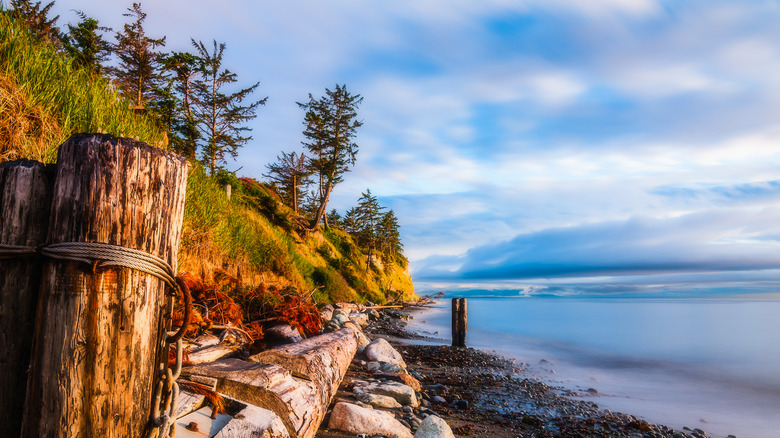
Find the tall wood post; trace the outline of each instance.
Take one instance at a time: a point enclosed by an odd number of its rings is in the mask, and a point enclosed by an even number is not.
[[[0,437],[18,437],[21,431],[25,392],[33,337],[42,263],[40,257],[29,255],[4,258],[0,257],[0,325]],[[41,163],[29,161],[14,161],[0,164],[0,244],[35,248],[44,244],[46,239],[54,171],[53,166],[46,167]]]
[[[460,313],[460,300],[457,298],[453,298],[451,307],[452,315],[452,347],[458,347],[460,329],[459,327],[460,321],[459,317]]]
[[[41,279],[39,317],[37,322],[23,428],[23,437],[141,437],[149,420],[161,346],[159,340],[164,326],[165,283],[158,278],[140,271],[121,267],[93,268],[81,263],[49,259],[45,262]],[[80,134],[72,137],[60,147],[48,237],[48,243],[77,242],[103,243],[131,248],[157,256],[176,268],[188,171],[185,159],[140,142],[103,135]]]

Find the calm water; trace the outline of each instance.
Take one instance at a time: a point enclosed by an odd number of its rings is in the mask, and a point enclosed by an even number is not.
[[[589,398],[604,408],[637,415],[653,423],[665,424],[675,428],[701,428],[713,436],[722,437],[732,434],[740,438],[776,438],[780,436],[780,300],[729,299],[477,298],[466,296],[468,300],[468,325],[467,346],[494,350],[526,364],[525,368],[551,383],[573,389],[597,388],[601,395]],[[431,333],[437,331],[449,341],[450,327],[450,309],[448,302],[416,317],[410,328]]]

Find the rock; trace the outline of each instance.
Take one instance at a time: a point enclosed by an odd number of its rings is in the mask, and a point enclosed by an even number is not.
[[[419,426],[413,438],[456,438],[448,424],[438,416],[430,415],[425,418]]]
[[[366,368],[369,372],[374,373],[390,374],[397,373],[401,373],[405,371],[403,368],[398,365],[386,362],[371,361],[367,364]],[[364,352],[365,355],[365,349]]]
[[[381,383],[369,383],[365,385],[355,386],[365,392],[375,394],[390,396],[403,405],[409,405],[418,406],[419,404],[414,389],[413,389],[407,385],[395,382],[385,382]]]
[[[331,321],[335,322],[339,327],[349,320],[348,314],[344,311],[340,309],[336,309],[333,313]]]
[[[264,330],[264,340],[270,345],[277,346],[301,342],[303,339],[301,335],[297,329],[287,324],[279,324]]]
[[[357,395],[357,400],[363,403],[370,405],[375,408],[402,408],[402,405],[396,401],[393,397],[383,395],[375,394],[371,394],[366,393]]]
[[[460,410],[464,410],[468,409],[469,405],[468,401],[464,400],[460,399],[462,400],[457,400],[455,404],[455,407]]]
[[[380,315],[378,311],[374,309],[367,309],[366,312],[370,320],[376,320],[380,318]]]
[[[369,320],[368,316],[366,314],[357,312],[353,312],[349,314],[349,319],[357,324],[362,328],[364,328],[368,326]]]
[[[410,430],[399,422],[392,414],[382,411],[364,408],[353,404],[342,402],[338,402],[333,409],[328,426],[329,429],[335,429],[354,434],[366,434],[373,435],[378,434],[388,436],[396,435],[400,438],[414,438]]]
[[[364,352],[367,358],[372,361],[386,362],[398,365],[403,368],[406,369],[406,364],[399,352],[393,348],[384,338],[378,338],[369,344],[366,348]]]
[[[369,345],[371,341],[370,340],[362,331],[358,331],[358,347],[365,347]]]
[[[430,400],[434,403],[439,404],[445,404],[447,403],[446,399],[440,396],[435,396]]]

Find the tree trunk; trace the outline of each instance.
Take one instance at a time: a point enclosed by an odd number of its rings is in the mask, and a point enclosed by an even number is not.
[[[23,431],[26,437],[138,437],[143,435],[150,417],[154,384],[162,351],[160,340],[164,327],[165,283],[156,277],[136,270],[119,267],[98,268],[79,263],[51,259],[44,264],[40,293],[40,317],[37,321]],[[75,135],[60,147],[48,237],[48,243],[73,242],[105,243],[135,249],[157,256],[176,268],[186,189],[187,165],[184,159],[139,142],[102,135]]]
[[[311,229],[316,229],[327,207],[327,205],[332,188],[332,184],[328,184],[325,189],[325,193],[322,202],[317,211],[314,220],[313,218]]]
[[[0,263],[0,371],[0,437],[17,437],[21,434],[24,400],[34,331],[42,264],[40,256],[26,256],[4,259]],[[54,177],[54,169],[37,162],[16,161],[0,164],[0,244],[38,248],[45,243],[51,202],[51,194]]]
[[[320,397],[320,403],[326,408],[329,404],[331,399],[335,394],[357,350],[358,344],[358,334],[356,328],[346,327],[336,331],[309,338],[301,342],[282,346],[267,350],[250,357],[250,361],[258,363],[276,364],[290,371],[293,376],[312,381],[318,389]]]

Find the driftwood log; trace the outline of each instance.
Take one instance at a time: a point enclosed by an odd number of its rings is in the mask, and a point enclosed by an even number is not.
[[[143,435],[150,417],[154,385],[162,351],[160,340],[164,329],[165,283],[156,277],[137,270],[115,266],[102,268],[72,261],[46,260],[41,278],[39,316],[37,323],[23,429],[23,437],[138,437]],[[175,268],[182,225],[188,166],[184,159],[140,142],[103,135],[76,135],[60,146],[47,243],[76,242],[103,243],[136,249],[159,257]]]
[[[28,255],[0,259],[0,437],[15,437],[20,436],[27,379],[35,322],[41,271],[41,260],[39,256]],[[0,163],[0,244],[35,248],[44,245],[47,231],[54,171],[53,167],[45,167],[42,163],[27,161]]]
[[[185,367],[182,371],[182,376],[205,376],[217,379],[217,392],[227,396],[274,412],[282,421],[291,437],[302,438],[313,438],[328,406],[321,404],[318,391],[311,382],[293,377],[288,371],[277,365],[252,363],[237,359],[224,359],[212,363],[195,366]]]
[[[309,338],[301,342],[278,347],[264,351],[249,358],[252,362],[278,365],[290,371],[293,376],[311,381],[319,392],[320,404],[327,407],[335,394],[357,350],[358,344],[358,330],[351,327],[345,327],[336,331]]]

